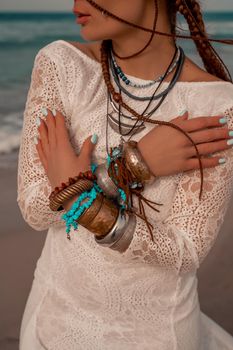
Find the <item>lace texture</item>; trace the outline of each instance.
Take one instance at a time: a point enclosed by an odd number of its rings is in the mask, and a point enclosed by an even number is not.
[[[153,215],[151,208],[151,222],[154,226],[154,237],[155,243],[152,242],[145,223],[139,218],[137,218],[137,227],[132,241],[129,248],[123,255],[146,263],[174,268],[179,272],[184,272],[199,268],[200,264],[208,254],[214,243],[224,219],[225,215],[232,192],[233,184],[233,149],[214,154],[226,158],[226,165],[208,169],[204,169],[204,183],[202,199],[199,202],[200,180],[200,171],[189,171],[182,174],[176,188],[169,214],[164,220],[160,220],[159,214]],[[224,114],[228,121],[229,128],[233,130],[233,108],[226,109]],[[147,188],[148,196],[151,189]],[[162,202],[164,197],[164,191],[161,200]],[[158,218],[154,218],[153,216],[158,216]]]
[[[233,341],[230,336],[226,337],[218,325],[207,324],[206,334],[218,335],[216,342],[203,335],[197,291],[196,271],[213,246],[224,218],[233,187],[233,149],[218,153],[227,160],[224,165],[204,170],[204,188],[202,200],[199,202],[200,175],[198,170],[159,178],[144,191],[146,198],[163,204],[158,214],[146,206],[146,214],[154,226],[153,232],[155,243],[151,241],[145,223],[139,217],[132,241],[124,254],[97,245],[89,231],[80,226],[78,231],[71,230],[71,242],[66,239],[65,224],[61,217],[63,212],[55,213],[49,209],[48,196],[52,190],[39,159],[33,140],[37,134],[36,117],[44,118],[41,112],[42,107],[59,110],[64,114],[72,145],[78,153],[84,140],[95,132],[99,137],[92,160],[98,164],[105,160],[106,100],[107,93],[99,64],[68,43],[60,39],[42,48],[36,56],[25,110],[18,166],[18,203],[25,221],[37,231],[48,229],[47,239],[35,271],[35,277],[22,322],[20,338],[21,342],[20,350],[25,350],[24,345],[26,334],[34,331],[44,349],[123,350],[178,350],[218,350],[213,344],[223,344],[222,349],[233,349]],[[163,103],[153,116],[154,119],[170,121],[186,108],[190,117],[223,115],[227,116],[229,128],[233,128],[233,85],[225,82],[180,83],[176,84]],[[109,128],[109,147],[119,144],[120,136]],[[133,137],[137,141],[155,126],[147,123],[146,129]],[[140,112],[145,108],[143,103],[131,102],[124,98],[128,103]],[[32,330],[30,324],[33,314],[36,318],[36,329]],[[146,91],[151,95],[154,89],[149,87]],[[132,87],[131,92],[140,94]],[[31,343],[29,348],[36,349]]]

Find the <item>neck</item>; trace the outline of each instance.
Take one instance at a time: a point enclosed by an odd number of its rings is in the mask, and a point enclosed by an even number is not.
[[[163,36],[155,34],[151,43],[141,54],[129,59],[122,59],[116,58],[117,63],[122,69],[126,75],[130,75],[147,80],[152,80],[157,76],[162,75],[166,70],[174,54],[175,48],[175,43],[173,37]],[[126,57],[131,55],[141,50],[149,40],[151,33],[145,32],[139,29],[130,28],[129,30],[119,37],[113,39],[112,43],[114,50],[119,56]],[[160,9],[156,26],[156,30],[166,33],[170,33],[170,25],[167,16]],[[152,28],[153,19],[151,18],[141,25],[148,28]],[[168,75],[167,79],[169,79]]]

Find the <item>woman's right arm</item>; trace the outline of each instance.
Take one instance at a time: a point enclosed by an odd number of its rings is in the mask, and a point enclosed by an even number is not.
[[[35,59],[31,77],[31,83],[28,93],[24,115],[23,125],[19,152],[17,182],[17,201],[23,217],[26,222],[35,230],[40,231],[47,229],[52,225],[64,225],[61,215],[66,211],[54,212],[49,208],[49,195],[53,189],[51,187],[46,174],[40,160],[34,143],[34,139],[38,134],[36,121],[38,116],[42,119],[46,118],[42,113],[42,108],[54,109],[58,110],[65,115],[60,91],[59,90],[59,76],[56,66],[42,48],[38,53]]]

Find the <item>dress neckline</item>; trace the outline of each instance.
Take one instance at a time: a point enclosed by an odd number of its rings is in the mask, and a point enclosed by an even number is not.
[[[99,69],[102,70],[101,63],[94,59],[89,56],[82,51],[77,47],[70,43],[64,40],[60,39],[61,40],[57,40],[57,42],[61,42],[72,49],[72,50],[76,52],[91,63],[92,64]],[[175,83],[177,84],[192,85],[193,83],[196,87],[196,85],[200,85],[204,84],[208,85],[215,84],[229,84],[233,85],[231,82],[227,81],[179,81]],[[151,82],[151,80],[147,80],[143,79],[127,74],[127,78],[128,77],[138,83],[144,83]],[[170,82],[165,81],[163,84],[169,84]]]

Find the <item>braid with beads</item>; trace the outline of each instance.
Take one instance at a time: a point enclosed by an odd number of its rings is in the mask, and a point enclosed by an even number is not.
[[[92,0],[85,0],[99,11],[123,23],[142,30],[152,33],[148,43],[138,52],[130,56],[121,58],[127,59],[136,56],[145,50],[149,45],[152,40],[155,33],[161,35],[177,38],[193,39],[197,48],[198,52],[202,59],[205,67],[208,72],[214,74],[220,78],[227,81],[232,81],[229,71],[210,43],[212,41],[233,45],[233,40],[229,40],[209,39],[207,34],[201,12],[200,6],[197,0],[166,0],[168,4],[171,27],[171,34],[160,32],[155,30],[155,25],[157,21],[158,9],[157,4],[157,0],[154,0],[155,10],[155,16],[153,29],[145,28],[121,18],[103,8]],[[110,78],[109,63],[109,54],[112,47],[111,40],[103,40],[101,47],[101,62],[103,75],[108,91],[112,96],[114,101],[129,112],[139,120],[153,124],[164,125],[177,129],[185,135],[194,146],[199,163],[201,179],[201,183],[199,197],[201,199],[203,188],[203,168],[200,155],[197,146],[190,136],[181,128],[170,122],[155,120],[149,120],[142,115],[138,114],[135,110],[125,103],[120,93],[116,92]],[[132,196],[132,190],[127,191],[128,187],[128,179],[123,157],[118,163],[118,173],[115,179],[118,178],[118,185],[126,190],[126,197]],[[191,36],[178,35],[176,32],[176,18],[177,12],[180,12],[186,20],[189,26]],[[153,242],[152,230],[153,226],[147,220],[142,202],[143,200],[155,210],[149,203],[159,204],[148,200],[139,193],[135,193],[138,197],[139,201],[140,214],[139,215],[134,211],[135,214],[142,217],[145,220]],[[111,166],[108,170],[109,177],[111,174]],[[128,208],[127,211],[133,210]],[[143,190],[142,188],[139,192]]]
[[[196,45],[198,51],[208,72],[213,73],[224,80],[228,81],[232,81],[229,72],[220,58],[211,45],[209,41],[221,42],[228,44],[233,44],[233,40],[229,40],[209,39],[205,30],[205,27],[201,12],[200,6],[197,0],[171,0],[167,0],[167,6],[168,4],[171,26],[171,34],[159,32],[154,29],[148,29],[129,22],[108,11],[92,0],[85,0],[91,5],[99,11],[121,22],[151,33],[156,33],[160,35],[169,36],[176,38],[178,37],[188,39],[193,39]],[[101,51],[101,60],[103,76],[108,90],[116,102],[140,120],[151,123],[161,125],[166,125],[175,128],[184,134],[191,142],[195,148],[200,167],[201,181],[201,185],[199,197],[201,199],[203,187],[203,169],[199,152],[196,145],[190,136],[183,130],[179,127],[169,122],[154,120],[148,120],[144,117],[140,115],[123,101],[121,95],[116,92],[110,80],[108,61],[109,46],[111,46],[110,41],[107,40],[102,42]],[[176,34],[176,18],[177,12],[180,12],[185,18],[189,26],[191,37]],[[153,35],[145,47],[137,53],[138,54],[145,50],[148,46]],[[157,16],[157,0],[154,0],[156,9],[156,18]],[[136,54],[127,57],[123,57],[126,59],[135,56]],[[228,77],[226,72],[228,72],[229,77]]]
[[[150,33],[155,33],[164,36],[169,36],[174,38],[191,39],[195,42],[199,55],[200,55],[205,67],[209,73],[213,74],[226,81],[232,82],[231,76],[227,68],[224,63],[210,43],[211,42],[233,45],[233,39],[217,39],[209,38],[206,32],[202,14],[198,0],[167,0],[168,8],[170,15],[170,19],[172,27],[171,34],[143,27],[139,25],[130,22],[110,12],[92,0],[86,0],[89,4],[99,11],[109,16],[110,17],[123,23]],[[189,36],[176,33],[176,15],[179,11],[185,18],[189,26],[191,36]],[[147,44],[144,48],[144,51],[147,47]]]
[[[178,11],[183,15],[187,22],[191,35],[197,38],[194,42],[197,48],[197,50],[200,56],[207,71],[208,72],[224,80],[229,80],[230,74],[227,68],[215,50],[212,46],[210,42],[204,39],[208,38],[206,31],[200,6],[198,0],[175,0],[175,6],[170,7],[170,16],[172,19],[172,31],[175,32],[176,14]]]

